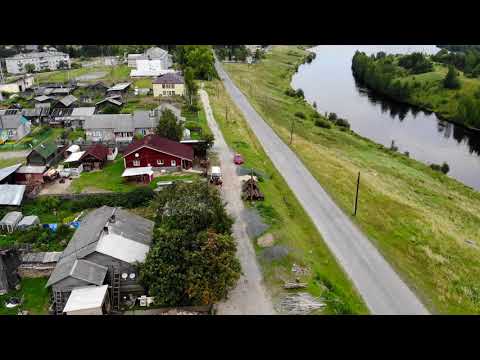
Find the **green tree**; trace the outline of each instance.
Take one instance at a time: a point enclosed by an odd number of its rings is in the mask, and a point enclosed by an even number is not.
[[[445,88],[450,89],[457,89],[461,87],[460,81],[458,77],[457,71],[455,69],[451,64],[448,68],[448,71],[443,81],[443,84]]]
[[[30,63],[26,63],[24,67],[26,72],[29,73],[33,73],[35,70],[35,65]]]
[[[194,72],[192,68],[191,67],[187,67],[184,72],[185,77],[184,75],[186,94],[186,101],[190,109],[195,103],[195,100],[197,95],[198,87],[194,79]]]
[[[163,137],[176,141],[180,141],[182,139],[183,131],[183,127],[181,123],[177,119],[174,113],[170,109],[166,109],[162,111],[156,130],[156,134]]]

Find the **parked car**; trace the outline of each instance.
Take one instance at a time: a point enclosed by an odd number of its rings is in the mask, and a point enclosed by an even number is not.
[[[235,154],[234,158],[234,162],[236,165],[240,165],[244,163],[244,159],[243,158],[240,154],[236,153],[238,154]]]

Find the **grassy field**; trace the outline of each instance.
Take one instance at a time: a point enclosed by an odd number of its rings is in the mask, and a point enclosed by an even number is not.
[[[406,281],[417,293],[429,309],[434,312],[463,314],[480,312],[480,193],[475,191],[421,163],[385,149],[381,146],[350,132],[338,128],[326,129],[315,127],[311,118],[314,110],[306,103],[287,96],[284,92],[290,85],[290,80],[296,66],[308,52],[295,46],[276,46],[259,65],[226,64],[225,68],[256,109],[284,141],[288,143],[291,122],[294,118],[294,113],[300,111],[307,115],[307,119],[297,123],[292,147],[319,182],[347,214],[351,214],[355,193],[356,174],[360,170],[362,174],[358,214],[354,220]]]
[[[21,310],[27,310],[32,315],[43,315],[48,313],[48,309],[50,297],[48,289],[45,288],[47,278],[25,278],[21,280],[21,289],[18,291],[12,291],[4,295],[0,295],[0,315],[16,315]],[[5,302],[12,297],[22,298],[23,295],[23,304],[18,307],[10,309],[5,307]]]
[[[444,88],[442,82],[448,70],[446,66],[437,63],[434,67],[434,71],[400,78],[399,80],[410,84],[417,83],[418,87],[413,89],[409,103],[437,113],[443,117],[450,120],[454,119],[457,114],[458,100],[465,95],[471,96],[480,91],[480,79],[476,78],[471,78],[465,77],[463,73],[458,71],[461,84],[461,88],[454,90]]]
[[[254,205],[269,225],[268,231],[274,236],[276,245],[287,247],[291,252],[283,259],[269,261],[262,256],[262,249],[255,244],[266,282],[275,301],[286,292],[282,288],[283,280],[292,280],[293,276],[291,270],[293,263],[308,267],[311,271],[310,275],[301,279],[309,284],[307,291],[316,296],[321,296],[329,302],[325,313],[335,314],[342,313],[364,314],[368,311],[350,282],[326,247],[321,237],[285,182],[264,152],[255,136],[247,126],[243,117],[226,93],[221,83],[217,80],[207,83],[205,87],[210,96],[210,100],[215,117],[229,146],[242,154],[246,161],[245,166],[252,167],[268,174],[269,179],[265,179],[260,185],[262,191],[265,195],[265,201]],[[227,105],[229,109],[228,122],[225,117],[225,109]]]

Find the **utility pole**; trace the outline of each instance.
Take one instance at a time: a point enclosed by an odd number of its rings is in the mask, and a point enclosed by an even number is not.
[[[360,182],[360,172],[358,172],[357,184],[356,191],[355,205],[354,210],[354,216],[356,216],[358,203],[359,186]]]
[[[293,136],[294,128],[295,120],[293,117],[291,127],[290,140],[289,144],[291,145],[293,141]]]

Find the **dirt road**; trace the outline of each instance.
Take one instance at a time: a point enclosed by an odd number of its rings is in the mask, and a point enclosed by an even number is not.
[[[223,177],[222,195],[227,204],[227,212],[234,217],[233,234],[237,244],[237,255],[241,263],[243,274],[238,282],[236,287],[231,292],[228,299],[217,306],[217,313],[221,315],[226,315],[243,314],[247,315],[254,314],[274,314],[274,310],[269,296],[263,284],[263,278],[257,261],[252,242],[247,233],[247,225],[243,215],[244,206],[241,197],[241,181],[237,175],[233,159],[233,154],[227,145],[219,128],[213,116],[207,93],[203,89],[199,92],[205,111],[208,124],[215,138],[215,142],[212,150],[218,154]]]

